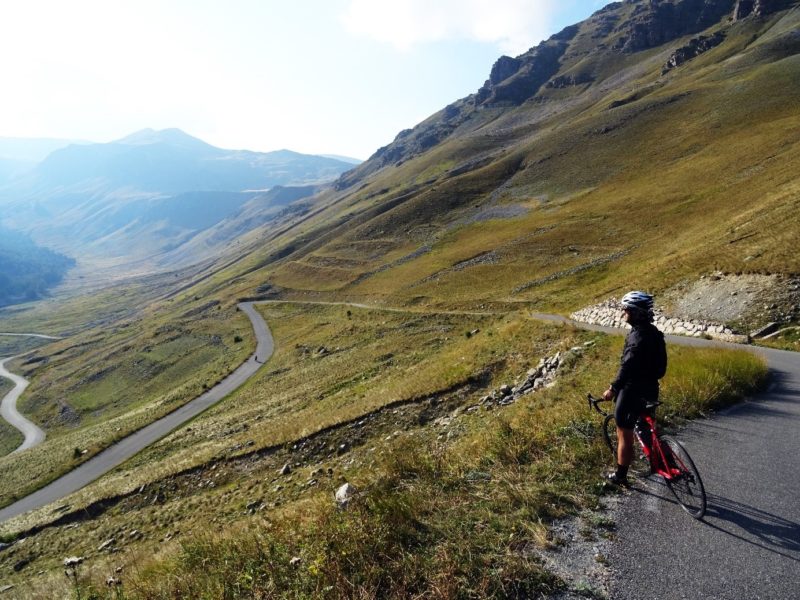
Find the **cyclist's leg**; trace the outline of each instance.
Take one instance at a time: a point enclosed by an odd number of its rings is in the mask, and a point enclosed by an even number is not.
[[[609,477],[613,482],[627,482],[627,471],[633,459],[634,447],[634,427],[641,411],[641,402],[637,395],[633,394],[626,390],[621,390],[617,396],[614,416],[617,424],[618,447],[617,452],[617,472]]]
[[[632,461],[634,452],[634,429],[628,429],[617,426],[617,436],[618,440],[617,459],[618,465],[629,467]]]
[[[633,457],[634,445],[634,428],[643,409],[643,402],[639,395],[627,389],[623,389],[618,394],[616,401],[614,416],[617,424],[618,442],[618,461],[620,465],[626,466],[630,465]]]

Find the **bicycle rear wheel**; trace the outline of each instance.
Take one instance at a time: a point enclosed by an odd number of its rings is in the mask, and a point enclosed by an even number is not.
[[[659,439],[671,472],[676,473],[671,478],[665,478],[666,484],[685,511],[694,518],[699,519],[704,516],[706,509],[706,494],[702,480],[697,469],[685,447],[678,441],[668,436],[664,436]]]
[[[613,414],[611,414],[605,417],[603,424],[603,437],[606,445],[610,451],[615,465],[617,464],[617,455],[618,441],[616,421]],[[638,476],[647,476],[650,472],[650,468],[648,460],[643,454],[641,449],[635,441],[636,446],[634,449],[633,459],[628,471]]]

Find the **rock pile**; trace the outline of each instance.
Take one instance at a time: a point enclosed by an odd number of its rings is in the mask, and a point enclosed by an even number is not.
[[[476,410],[481,406],[488,408],[496,406],[506,406],[516,402],[519,398],[539,389],[553,386],[555,382],[557,371],[565,362],[569,356],[575,356],[580,354],[595,343],[590,341],[581,346],[574,347],[564,353],[558,352],[552,356],[541,359],[535,368],[530,369],[524,378],[519,381],[513,386],[506,384],[502,385],[487,395],[482,397],[478,405],[471,407],[468,411]]]
[[[685,320],[677,317],[671,317],[656,309],[655,314],[655,324],[657,328],[666,334],[694,337],[707,337],[731,342],[742,343],[747,342],[747,336],[739,334],[722,324],[696,319]],[[622,314],[622,306],[616,298],[612,298],[602,303],[582,309],[570,315],[574,321],[602,326],[620,328],[630,328],[628,324],[624,322]]]

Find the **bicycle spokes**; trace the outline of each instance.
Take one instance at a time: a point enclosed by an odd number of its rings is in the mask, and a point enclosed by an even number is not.
[[[706,508],[706,495],[701,477],[691,458],[681,443],[669,437],[665,436],[661,441],[667,461],[672,463],[669,467],[665,482],[677,500],[687,513],[698,519],[704,515]]]
[[[688,514],[697,519],[703,518],[706,508],[706,495],[701,477],[686,449],[679,442],[668,436],[661,436],[658,431],[654,415],[648,412],[641,415],[636,432],[636,437],[644,457],[638,457],[638,453],[634,453],[634,459],[630,466],[630,472],[646,475],[649,461],[649,472],[661,475],[678,502]],[[603,423],[603,438],[616,464],[618,446],[616,422],[613,413],[609,414],[601,410],[597,404],[602,401],[588,394],[589,406],[605,417]],[[641,432],[646,432],[650,444],[645,443]],[[648,410],[654,409],[659,403],[648,405]]]

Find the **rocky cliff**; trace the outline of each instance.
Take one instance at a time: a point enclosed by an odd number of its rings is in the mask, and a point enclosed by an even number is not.
[[[720,21],[725,16],[730,16],[734,6],[734,0],[650,0],[646,2],[635,2],[635,8],[630,18],[622,23],[617,30],[621,33],[613,48],[629,53],[656,47],[686,35],[697,33]]]
[[[467,134],[485,123],[482,112],[523,105],[528,102],[547,102],[542,92],[600,84],[602,80],[595,71],[610,72],[623,56],[659,47],[718,25],[723,29],[736,21],[761,17],[796,4],[798,0],[626,0],[622,2],[612,2],[581,23],[568,27],[518,57],[501,56],[494,64],[487,80],[477,92],[452,104],[411,129],[404,130],[388,145],[379,149],[368,161],[340,178],[336,186],[341,190],[353,185],[368,175],[388,165],[397,165],[432,148],[458,131]],[[698,36],[676,49],[663,67],[665,72],[724,42],[724,32],[714,31],[706,35]],[[590,56],[594,71],[583,65]]]
[[[791,0],[736,0],[733,15],[733,20],[736,21],[752,16],[763,16],[776,11],[785,9],[795,2]]]

